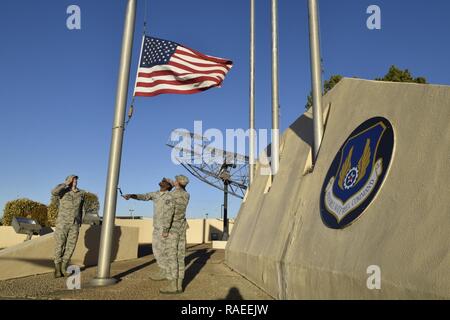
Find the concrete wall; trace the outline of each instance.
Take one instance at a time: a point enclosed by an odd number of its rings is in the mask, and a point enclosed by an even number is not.
[[[54,269],[53,259],[54,249],[54,237],[52,233],[29,241],[22,243],[16,245],[0,251],[0,280],[10,279],[50,272]],[[101,229],[98,225],[93,227],[84,224],[81,228],[77,244],[71,263],[77,265],[92,266],[97,264],[99,246]],[[112,261],[117,261],[133,259],[137,258],[138,248],[138,229],[130,227],[116,226],[114,232],[114,236],[112,248]]]
[[[11,226],[0,226],[0,249],[6,248],[22,243],[26,240],[27,236],[22,234],[17,234]],[[33,239],[37,238],[39,236],[33,236],[32,240]]]
[[[216,219],[188,219],[189,227],[187,231],[187,243],[192,244],[207,243],[211,242],[211,233],[217,233],[220,239],[221,239],[223,228],[223,221]],[[116,219],[115,224],[117,226],[134,227],[139,229],[138,233],[139,235],[139,244],[147,244],[152,243],[153,219],[138,219],[134,220],[124,219]],[[1,226],[0,229],[0,249],[11,247],[24,242],[26,238],[26,235],[17,234],[12,227]],[[229,220],[229,229],[231,233],[234,224],[233,220]],[[37,236],[33,236],[33,240],[39,237]]]
[[[189,227],[186,234],[187,239],[187,243],[192,244],[208,243],[211,242],[211,233],[216,233],[221,238],[223,227],[223,221],[216,219],[188,219],[188,223]],[[116,219],[116,226],[126,226],[139,228],[139,243],[141,244],[152,243],[153,219],[132,220],[126,219]],[[233,228],[234,222],[229,220],[229,226],[230,234]]]
[[[312,143],[312,119],[309,113],[298,118],[283,134],[280,167],[269,192],[264,194],[269,177],[258,174],[245,201],[242,205],[226,250],[226,263],[274,297],[284,299],[405,299],[450,298],[450,166],[450,88],[443,86],[389,83],[351,79],[343,79],[324,99],[324,106],[331,105],[325,133],[318,160],[312,173],[304,174],[310,163],[310,154]],[[343,230],[328,229],[323,223],[320,215],[320,192],[327,172],[337,152],[352,131],[366,120],[377,116],[385,117],[392,123],[395,134],[395,144],[391,167],[375,199],[358,220]],[[367,269],[371,264],[381,267],[381,290],[369,290],[366,285],[368,276]]]

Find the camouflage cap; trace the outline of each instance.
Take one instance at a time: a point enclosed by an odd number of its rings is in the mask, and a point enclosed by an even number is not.
[[[65,180],[66,182],[70,181],[74,178],[78,179],[80,178],[76,175],[69,175]]]
[[[173,183],[171,179],[165,177],[161,180],[164,182],[166,182],[172,186],[173,186]]]
[[[175,178],[182,186],[186,186],[189,182],[189,180],[186,176],[182,175],[177,175]]]

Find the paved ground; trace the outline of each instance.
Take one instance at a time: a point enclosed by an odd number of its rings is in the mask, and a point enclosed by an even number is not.
[[[212,250],[209,246],[198,245],[196,246],[188,246],[186,260],[185,292],[177,295],[164,295],[159,293],[159,288],[166,285],[166,281],[156,282],[149,279],[149,273],[157,267],[153,255],[149,254],[149,250],[140,251],[143,256],[138,259],[112,263],[111,275],[121,281],[117,284],[109,287],[96,288],[89,286],[89,282],[96,274],[96,267],[88,268],[81,271],[81,290],[67,290],[66,279],[54,279],[52,274],[46,274],[4,281],[0,281],[0,299],[92,299],[155,300],[170,300],[174,299],[185,300],[216,300],[225,299],[238,300],[242,299],[249,300],[273,299],[247,280],[231,270],[224,263],[224,250]]]

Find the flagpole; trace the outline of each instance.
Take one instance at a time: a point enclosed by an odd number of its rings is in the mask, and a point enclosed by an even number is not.
[[[249,116],[250,124],[249,141],[249,158],[250,162],[249,169],[249,185],[250,187],[254,179],[255,171],[255,0],[250,0],[250,109]]]
[[[120,169],[126,107],[128,91],[131,58],[135,25],[136,5],[136,0],[128,0],[124,30],[122,42],[122,47],[117,89],[115,111],[114,122],[112,132],[108,173],[105,197],[105,202],[100,243],[97,273],[97,277],[92,280],[91,284],[95,286],[101,286],[112,285],[118,281],[110,276],[110,270],[112,241],[115,222],[115,216],[117,197],[117,191]]]
[[[271,159],[272,165],[271,167],[273,176],[277,173],[279,166],[279,95],[278,82],[279,84],[278,75],[278,9],[278,0],[272,0],[271,4],[272,6],[272,75],[272,138]]]
[[[310,44],[311,72],[311,78],[313,98],[313,115],[314,137],[314,152],[313,156],[314,162],[316,161],[322,140],[323,136],[323,129],[322,96],[322,81],[321,74],[322,70],[321,65],[319,33],[318,10],[317,0],[308,0],[309,14]]]

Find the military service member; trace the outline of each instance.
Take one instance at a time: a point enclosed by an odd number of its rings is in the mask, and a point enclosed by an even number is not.
[[[183,291],[182,285],[185,272],[186,231],[187,226],[186,215],[186,209],[188,205],[190,196],[188,192],[186,192],[186,187],[189,182],[188,178],[182,175],[180,175],[175,177],[175,181],[171,183],[177,188],[171,193],[173,205],[172,210],[165,212],[162,225],[163,229],[163,236],[165,239],[165,247],[164,256],[167,263],[168,271],[167,279],[169,280],[168,286],[160,289],[160,293],[182,293]]]
[[[153,224],[152,249],[155,258],[159,267],[158,271],[150,275],[151,279],[156,281],[165,280],[167,276],[168,271],[163,257],[164,247],[162,224],[162,219],[165,211],[169,211],[173,207],[172,203],[170,190],[172,189],[172,183],[164,177],[159,184],[161,191],[144,194],[129,194],[122,196],[127,200],[132,199],[144,201],[153,201],[154,205]]]
[[[85,192],[77,188],[78,176],[74,175],[70,175],[66,179],[64,183],[60,184],[53,189],[51,193],[59,198],[59,204],[58,215],[56,221],[56,227],[54,235],[55,239],[55,255],[54,259],[55,265],[55,277],[58,278],[66,275],[67,266],[73,254],[77,241],[79,233],[79,229],[82,222],[83,214],[85,210]]]

